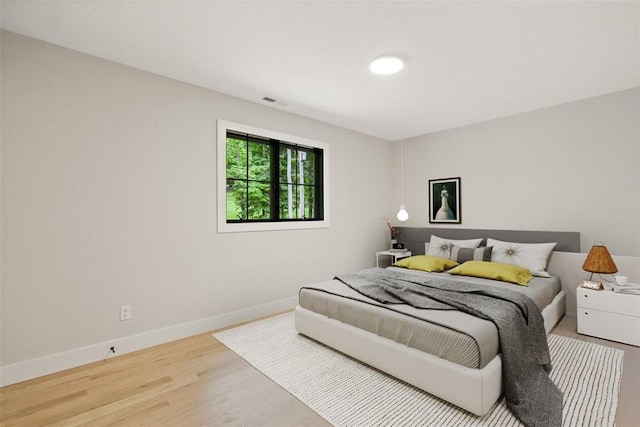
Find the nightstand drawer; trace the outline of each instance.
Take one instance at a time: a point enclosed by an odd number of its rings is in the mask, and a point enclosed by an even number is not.
[[[640,317],[640,296],[616,293],[609,290],[597,291],[578,287],[576,292],[577,296],[577,306],[580,308],[587,308],[631,316]]]
[[[633,345],[640,346],[640,317],[635,317],[579,307],[577,312],[578,316],[578,333]]]

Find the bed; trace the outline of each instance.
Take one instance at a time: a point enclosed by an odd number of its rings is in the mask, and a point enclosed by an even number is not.
[[[491,322],[456,311],[425,310],[401,304],[383,304],[356,291],[337,279],[301,288],[299,304],[295,311],[295,324],[298,332],[391,375],[477,415],[483,415],[489,411],[503,392],[501,355],[499,351],[497,330]],[[489,279],[450,275],[447,271],[436,273],[403,268],[403,272],[422,277],[426,276],[446,280],[488,284],[499,287],[510,287],[528,295],[541,310],[547,334],[565,313],[565,294],[557,277],[535,277],[524,287]],[[538,242],[542,239],[556,239],[563,251],[579,251],[579,237],[574,233],[557,233],[553,235],[530,232],[530,235],[517,235],[521,243]],[[471,230],[469,235],[490,237],[496,235],[484,230]],[[445,234],[442,229],[434,229],[422,243],[433,241],[432,236]],[[413,234],[423,236],[423,228]],[[483,245],[492,240],[482,238]],[[428,252],[429,248],[426,244],[422,253]],[[401,268],[389,267],[393,271]]]

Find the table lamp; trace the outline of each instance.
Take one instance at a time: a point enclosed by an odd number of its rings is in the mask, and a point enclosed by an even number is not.
[[[606,247],[602,242],[595,242],[588,254],[583,264],[582,269],[591,273],[589,280],[590,283],[594,273],[601,274],[613,274],[619,271]],[[601,283],[598,283],[598,289],[602,288]]]

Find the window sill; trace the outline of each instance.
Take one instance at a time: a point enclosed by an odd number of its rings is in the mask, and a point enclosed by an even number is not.
[[[289,230],[312,229],[329,228],[329,220],[323,220],[321,221],[316,221],[270,222],[258,223],[254,222],[240,223],[230,223],[222,222],[218,223],[218,233],[249,232],[268,231]]]

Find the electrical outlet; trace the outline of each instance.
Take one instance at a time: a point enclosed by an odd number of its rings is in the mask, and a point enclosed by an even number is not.
[[[124,305],[120,307],[120,319],[121,321],[130,320],[131,318],[131,305]]]

